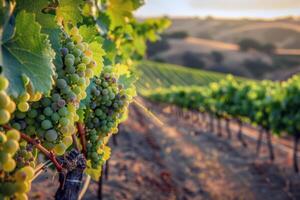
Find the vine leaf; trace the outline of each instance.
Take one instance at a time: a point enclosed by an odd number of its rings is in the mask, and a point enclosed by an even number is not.
[[[35,14],[22,11],[17,15],[14,35],[11,39],[1,44],[0,61],[0,65],[2,66],[4,75],[10,80],[9,93],[15,97],[26,91],[22,80],[22,76],[27,76],[31,82],[34,90],[44,93],[48,93],[51,90],[53,81],[52,77],[54,74],[54,65],[52,62],[55,56],[55,53],[52,49],[47,35],[41,33],[41,26],[35,21]]]
[[[38,0],[40,1],[32,0],[18,0],[17,3],[17,9],[21,10],[23,9],[27,11],[27,12],[31,12],[35,14],[37,22],[42,26],[42,33],[49,35],[49,39],[53,49],[55,50],[56,56],[54,62],[56,68],[62,68],[63,65],[60,53],[61,45],[60,40],[60,36],[62,31],[56,23],[54,15],[48,14],[43,12],[43,9],[47,8],[49,4],[49,0]]]
[[[59,7],[58,5],[56,13],[57,19],[57,21],[62,24],[62,20],[63,21],[67,23],[70,22],[74,25],[75,25],[79,22],[82,22],[82,17],[80,8],[83,3],[83,1],[81,0],[60,0],[59,3]]]
[[[103,39],[99,34],[98,30],[97,30],[96,26],[90,26],[82,25],[84,26],[80,26],[79,31],[80,35],[83,37],[83,41],[88,43],[89,45],[90,50],[93,52],[93,59],[96,61],[97,65],[95,69],[94,67],[94,73],[96,76],[100,75],[101,72],[104,65],[103,63],[104,61],[103,56],[106,54],[102,46],[103,40]]]
[[[82,36],[84,41],[88,43],[90,43],[94,41],[102,42],[103,40],[103,39],[99,34],[97,29],[96,26],[92,26],[82,25],[81,27],[80,25],[79,32],[81,36]]]
[[[123,26],[127,23],[127,19],[130,18],[132,18],[132,11],[136,10],[139,7],[143,4],[143,1],[137,0],[109,0],[109,5],[107,10],[107,14],[108,14],[111,20],[110,27],[112,30],[119,26]]]

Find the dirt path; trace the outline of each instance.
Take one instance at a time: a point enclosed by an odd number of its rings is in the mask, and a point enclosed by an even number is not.
[[[186,119],[179,119],[172,114],[164,112],[163,107],[144,102],[158,117],[165,125],[160,126],[134,105],[131,111],[130,117],[118,138],[118,146],[113,147],[113,153],[110,164],[109,180],[104,182],[104,199],[156,199],[160,200],[179,199],[216,199],[229,200],[242,199],[249,200],[256,199],[269,200],[295,199],[300,198],[299,187],[299,177],[292,172],[290,168],[280,167],[280,163],[285,161],[278,158],[278,163],[274,164],[268,162],[268,152],[264,146],[260,160],[255,158],[254,152],[250,150],[255,146],[255,142],[247,141],[249,150],[244,149],[236,140],[230,142],[211,133],[194,134],[200,130],[197,125]],[[275,148],[276,153],[281,157],[282,152],[278,152]],[[86,196],[86,199],[92,199],[92,196]]]
[[[118,146],[112,145],[112,156],[109,162],[109,173],[108,180],[104,180],[103,191],[103,200],[110,200],[199,200],[203,199],[222,200],[271,200],[300,199],[300,176],[294,174],[289,166],[285,165],[285,160],[279,158],[284,157],[283,153],[275,148],[275,153],[279,157],[274,164],[268,162],[268,153],[265,147],[262,148],[262,154],[259,159],[255,159],[255,143],[247,139],[248,149],[243,148],[237,140],[228,141],[211,133],[205,133],[198,124],[188,119],[178,119],[174,113],[170,113],[167,108],[144,101],[145,105],[151,109],[164,124],[163,127],[157,123],[137,106],[132,106],[129,118],[122,128],[117,138]],[[44,177],[33,186],[35,199],[52,199],[51,197],[42,195],[44,191],[39,186],[45,186],[47,194],[56,190],[51,181],[51,173],[48,179]],[[96,182],[92,182],[86,194],[84,199],[97,199],[98,186]]]

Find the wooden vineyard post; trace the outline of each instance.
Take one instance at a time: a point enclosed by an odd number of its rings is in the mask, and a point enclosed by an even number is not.
[[[260,152],[261,145],[264,131],[263,128],[260,128],[259,131],[259,135],[256,146],[256,156],[259,156]]]
[[[242,130],[242,128],[243,124],[241,120],[238,120],[238,127],[239,125],[237,137],[239,141],[240,141],[244,148],[245,147],[246,148],[247,147],[247,143],[245,141],[243,137]]]
[[[219,137],[222,137],[222,129],[221,122],[222,122],[220,117],[218,117],[216,118],[217,122],[217,133]]]
[[[299,135],[298,133],[294,135],[294,143],[293,156],[293,160],[294,170],[297,174],[299,172],[298,159],[298,145],[300,137],[300,133]]]
[[[225,119],[225,123],[227,135],[228,140],[229,138],[230,140],[232,136],[230,128],[230,119],[226,117]]]
[[[269,130],[267,130],[266,135],[267,139],[267,143],[269,151],[269,156],[271,161],[274,161],[275,157],[273,148],[271,134]]]

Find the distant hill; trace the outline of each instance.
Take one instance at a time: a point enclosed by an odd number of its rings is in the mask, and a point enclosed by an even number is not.
[[[160,42],[154,45],[150,45],[149,52],[149,59],[164,62],[187,66],[189,67],[233,74],[258,79],[266,79],[279,80],[300,70],[300,21],[288,18],[284,19],[271,21],[255,20],[230,20],[207,18],[208,19],[188,18],[175,18],[172,25],[167,31]],[[244,51],[240,51],[238,44],[240,40],[251,39],[263,45],[272,45],[276,47],[275,54],[264,53],[256,50]]]

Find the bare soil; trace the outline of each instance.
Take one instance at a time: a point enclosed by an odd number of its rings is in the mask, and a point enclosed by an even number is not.
[[[189,200],[199,200],[203,199],[222,200],[271,200],[300,199],[300,176],[293,172],[291,159],[288,151],[284,151],[275,144],[275,151],[276,159],[273,163],[269,161],[267,148],[263,144],[259,158],[255,153],[256,140],[246,135],[247,148],[243,147],[236,138],[234,125],[232,125],[233,138],[230,140],[226,139],[224,130],[223,138],[205,130],[201,121],[191,118],[178,117],[169,106],[159,105],[143,100],[144,104],[160,119],[163,125],[159,124],[154,118],[135,105],[131,106],[129,119],[122,125],[121,130],[117,137],[117,145],[111,142],[112,156],[109,161],[108,179],[103,179],[103,200],[110,200]],[[32,186],[31,199],[52,199],[57,186],[55,174],[50,171],[38,178]],[[97,199],[98,186],[97,182],[91,182],[90,186],[84,197],[86,200]]]

